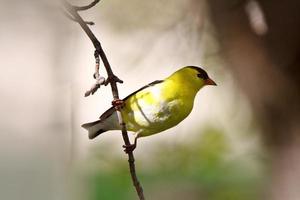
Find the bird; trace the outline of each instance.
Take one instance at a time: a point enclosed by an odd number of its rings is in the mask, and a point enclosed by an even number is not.
[[[208,75],[206,71],[199,67],[195,66],[187,66],[178,70],[163,80],[157,80],[139,89],[121,100],[117,99],[112,102],[113,106],[106,111],[101,115],[99,120],[92,122],[83,124],[82,127],[87,130],[89,139],[93,139],[104,132],[112,130],[122,130],[122,127],[119,123],[116,107],[118,106],[127,130],[133,132],[135,136],[134,143],[128,146],[124,145],[125,151],[127,153],[134,150],[137,145],[137,139],[143,137],[153,135],[162,132],[175,126],[182,121],[191,113],[196,95],[201,88],[208,85],[217,85]]]

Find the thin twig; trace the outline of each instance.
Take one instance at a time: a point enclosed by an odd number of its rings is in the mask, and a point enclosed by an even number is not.
[[[93,2],[86,6],[73,6],[76,11],[80,11],[87,10],[93,7],[99,2],[101,1],[99,0],[94,0]]]
[[[65,0],[63,0],[63,5],[64,5],[66,9],[80,25],[92,42],[97,52],[100,56],[103,63],[107,72],[108,77],[107,81],[110,83],[113,97],[114,101],[115,100],[119,99],[118,89],[117,86],[117,82],[122,83],[123,81],[118,78],[118,77],[114,75],[108,60],[105,54],[99,41],[78,13],[77,11],[80,10],[85,10],[92,7],[97,3],[100,1],[95,0],[94,2],[87,6],[79,8],[80,7],[75,7],[70,4]],[[135,161],[134,157],[133,152],[128,152],[128,159],[131,177],[136,190],[140,200],[145,200],[142,187],[137,177],[135,167]],[[124,142],[126,146],[130,146],[131,144],[127,133],[126,126],[126,125],[123,120],[121,113],[119,109],[116,110],[119,122],[122,128],[122,135]]]
[[[95,72],[93,76],[96,81],[92,86],[90,89],[91,90],[86,91],[84,96],[86,97],[90,95],[91,94],[93,95],[100,87],[102,85],[106,85],[106,81],[107,82],[103,76],[100,76],[99,70],[100,62],[99,55],[96,49],[94,54],[95,60]]]
[[[69,19],[75,22],[79,22],[68,13],[66,11],[62,9],[63,10],[61,10],[64,15]],[[91,25],[95,25],[95,23],[91,21],[85,21],[86,24]]]

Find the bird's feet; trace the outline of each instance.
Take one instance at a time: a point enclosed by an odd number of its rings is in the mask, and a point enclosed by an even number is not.
[[[124,105],[124,101],[119,99],[116,99],[112,101],[112,105],[117,109],[119,109],[123,107]]]
[[[124,151],[124,152],[128,154],[132,152],[133,152],[136,147],[136,143],[128,145],[123,145]]]

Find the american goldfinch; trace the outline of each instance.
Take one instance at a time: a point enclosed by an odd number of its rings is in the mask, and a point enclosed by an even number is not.
[[[128,96],[121,101],[122,105],[120,110],[124,121],[126,125],[127,130],[135,133],[135,141],[131,148],[132,151],[136,146],[137,138],[148,136],[164,131],[175,126],[187,117],[192,110],[195,97],[199,90],[206,85],[217,85],[208,75],[204,70],[199,67],[193,66],[188,66],[178,70],[164,80],[157,80],[141,88]],[[92,139],[104,132],[111,130],[121,130],[116,111],[113,106],[101,115],[99,120],[89,123],[83,124],[82,127],[88,130],[89,138]]]

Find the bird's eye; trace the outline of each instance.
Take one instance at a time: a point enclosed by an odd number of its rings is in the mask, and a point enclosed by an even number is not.
[[[197,77],[202,78],[200,79],[204,79],[204,75],[199,73],[198,75],[197,73]]]

